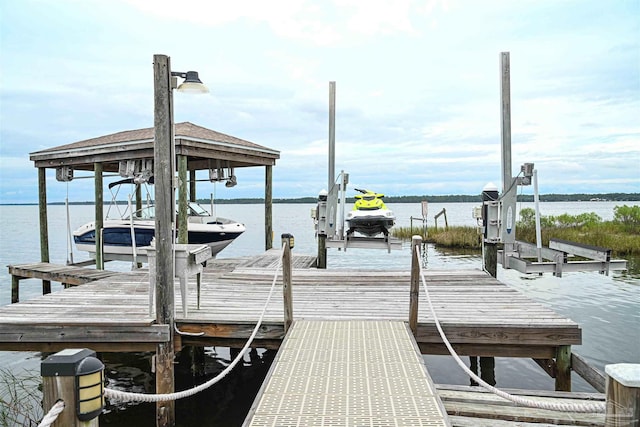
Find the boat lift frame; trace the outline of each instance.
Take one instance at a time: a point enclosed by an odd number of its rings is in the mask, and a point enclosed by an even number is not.
[[[349,174],[341,171],[337,179],[333,184],[327,194],[321,193],[316,210],[314,218],[316,221],[316,231],[319,236],[326,236],[325,248],[337,248],[345,251],[349,248],[370,249],[387,249],[388,252],[402,248],[402,240],[390,236],[376,237],[369,237],[349,235],[345,232],[345,220],[346,192],[349,179]]]
[[[551,239],[548,248],[541,247],[540,218],[538,199],[537,173],[533,163],[524,163],[517,177],[512,176],[511,162],[510,57],[509,52],[500,52],[501,72],[501,103],[502,193],[498,198],[497,188],[491,188],[488,184],[483,191],[483,207],[476,218],[482,219],[483,243],[483,252],[501,243],[503,250],[497,250],[497,262],[507,269],[514,269],[523,273],[541,273],[550,272],[560,278],[563,272],[596,271],[608,275],[611,270],[624,270],[628,267],[626,260],[611,260],[611,249],[561,240]],[[533,184],[536,220],[536,245],[516,240],[516,207],[518,186]],[[570,261],[569,258],[575,256],[583,259]]]
[[[316,228],[316,234],[318,238],[318,268],[326,268],[326,248],[337,248],[345,251],[349,248],[372,249],[386,249],[389,253],[393,249],[402,249],[402,240],[390,236],[374,237],[346,236],[344,222],[346,199],[346,191],[349,180],[349,174],[342,171],[336,180],[335,175],[335,96],[336,86],[335,81],[329,81],[329,126],[328,149],[328,191],[321,191],[318,197],[318,205],[312,213]]]

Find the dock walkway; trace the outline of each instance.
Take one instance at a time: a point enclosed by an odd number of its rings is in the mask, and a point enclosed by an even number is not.
[[[320,425],[335,426],[450,426],[446,412],[427,371],[414,339],[406,324],[401,321],[339,321],[299,320],[294,323],[278,353],[244,425],[250,427]]]

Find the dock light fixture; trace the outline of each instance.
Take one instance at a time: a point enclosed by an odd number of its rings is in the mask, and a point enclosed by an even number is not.
[[[230,168],[230,175],[225,184],[225,186],[229,188],[233,187],[237,185],[237,179],[234,173],[233,172],[233,168]]]
[[[282,234],[281,235],[281,242],[284,243],[288,241],[290,249],[293,249],[294,247],[295,240],[293,235],[289,233],[284,233]]]
[[[48,357],[41,363],[41,373],[43,377],[73,377],[75,409],[77,418],[81,421],[89,421],[99,416],[105,406],[104,395],[104,365],[96,356],[94,351],[87,349],[66,349]],[[59,396],[64,400],[65,396]],[[64,394],[64,389],[60,393]]]
[[[193,93],[197,94],[202,93],[209,93],[209,89],[202,82],[199,78],[197,71],[177,72],[172,71],[171,74],[172,77],[179,77],[185,80],[177,87],[177,91],[185,93]],[[172,82],[172,87],[176,87],[177,81]]]

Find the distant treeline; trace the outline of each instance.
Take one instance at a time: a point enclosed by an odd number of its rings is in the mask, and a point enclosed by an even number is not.
[[[578,194],[543,194],[539,196],[541,202],[591,201],[640,201],[640,193],[617,193],[589,194],[582,193]],[[385,196],[384,201],[391,203],[419,203],[423,200],[433,203],[479,202],[481,202],[481,195],[423,195],[421,196]],[[215,199],[216,204],[260,204],[264,203],[264,198],[238,198],[234,199]],[[317,203],[317,197],[303,197],[301,198],[274,198],[272,203]],[[533,202],[533,195],[518,195],[517,200],[523,202]],[[71,205],[89,205],[95,203],[91,201],[84,202],[70,202]],[[197,201],[204,205],[210,203],[210,199],[198,199]],[[9,203],[8,205],[33,205],[38,203]],[[51,202],[50,205],[61,205],[65,202]],[[354,198],[347,198],[348,203],[352,203]],[[119,201],[118,204],[126,204],[126,201]]]
[[[608,193],[604,194],[548,194],[539,196],[540,201],[551,202],[582,201],[598,200],[599,201],[640,201],[640,193]],[[433,203],[479,202],[481,202],[481,195],[424,195],[422,196],[385,196],[384,201],[391,203],[419,203],[423,200]],[[244,199],[218,199],[215,203],[224,204],[243,204],[264,203],[264,199],[260,198],[248,198]],[[272,203],[316,203],[317,198],[313,197],[306,197],[302,198],[274,198]],[[533,202],[533,195],[518,195],[518,201],[525,202]],[[209,199],[201,199],[198,203],[209,203]],[[354,198],[346,198],[349,203],[353,202]]]

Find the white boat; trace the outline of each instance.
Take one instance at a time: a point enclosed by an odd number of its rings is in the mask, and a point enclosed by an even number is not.
[[[135,252],[135,259],[140,262],[146,262],[146,248],[150,246],[155,234],[155,206],[149,206],[121,219],[108,219],[103,221],[102,239],[104,260],[116,260],[133,261]],[[193,244],[206,244],[211,247],[212,257],[217,254],[230,244],[246,230],[245,225],[225,218],[211,216],[203,207],[191,201],[188,205],[188,243]],[[73,232],[73,236],[77,250],[89,252],[91,257],[95,257],[96,245],[96,238],[95,221],[83,225]],[[133,243],[132,236],[135,236],[135,247]]]

